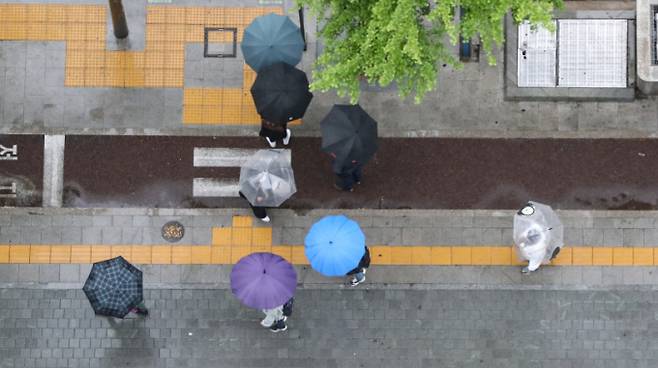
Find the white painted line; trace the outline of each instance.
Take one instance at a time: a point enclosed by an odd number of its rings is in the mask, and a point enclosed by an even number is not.
[[[247,159],[257,152],[258,149],[221,148],[202,148],[194,147],[193,166],[196,167],[241,167]],[[289,162],[291,159],[291,151],[288,149],[283,149]]]
[[[65,142],[65,135],[44,135],[44,155],[43,188],[43,207],[62,207],[63,179],[64,154]]]
[[[239,183],[237,179],[226,179],[204,178],[193,178],[193,197],[238,197]]]

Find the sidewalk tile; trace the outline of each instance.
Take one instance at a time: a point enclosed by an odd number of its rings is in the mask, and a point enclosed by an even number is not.
[[[252,217],[248,216],[234,216],[232,220],[232,224],[233,228],[242,227],[252,227],[253,225],[253,221]]]
[[[111,248],[111,254],[112,258],[116,257],[121,256],[129,262],[133,262],[132,257],[132,247],[129,245],[113,245]]]
[[[100,245],[98,246],[92,246],[91,249],[91,263],[99,262],[102,261],[107,260],[112,258],[111,250],[111,246]]]
[[[41,264],[50,263],[51,247],[47,245],[42,245],[34,246],[34,245],[30,247],[30,263],[37,264]]]
[[[0,263],[9,263],[9,254],[10,246],[8,245],[0,245]]]
[[[244,247],[252,245],[252,229],[245,227],[241,227],[237,228],[232,228],[232,240],[231,245],[235,247],[235,246]]]
[[[593,252],[592,247],[572,247],[572,265],[577,266],[587,266],[592,265],[593,261]]]
[[[91,259],[91,247],[86,245],[71,245],[71,263],[89,264]]]
[[[271,246],[272,242],[272,227],[260,227],[258,228],[252,228],[252,246]]]
[[[141,264],[151,264],[152,260],[151,251],[152,253],[152,246],[137,245],[133,245],[131,252],[132,263]]]
[[[472,248],[467,246],[457,246],[455,247],[451,247],[451,259],[453,265],[472,265]]]
[[[29,245],[10,245],[10,263],[25,263],[25,264],[29,263],[30,247]]]
[[[212,239],[211,244],[214,246],[230,246],[232,239],[232,229],[229,227],[222,227],[218,228],[216,227],[212,229]]]
[[[231,250],[231,263],[235,264],[236,263],[242,258],[247,255],[251,253],[251,247],[249,246],[235,246],[235,245],[230,248]]]
[[[212,246],[211,249],[211,264],[230,264],[231,258],[231,248],[227,246]]]
[[[272,246],[272,253],[278,255],[282,257],[290,262],[292,259],[292,253],[291,246],[285,245],[275,245],[277,246]]]
[[[371,246],[369,247],[371,254],[371,260],[373,264],[382,265],[391,265],[391,260],[390,247],[386,246]]]
[[[491,265],[503,265],[508,266],[512,264],[512,257],[513,249],[510,247],[491,247]]]
[[[613,265],[618,266],[629,266],[633,265],[633,248],[628,248],[614,247],[613,250]]]
[[[638,266],[651,266],[654,264],[653,255],[653,248],[635,247],[633,250],[633,265]]]
[[[193,246],[191,249],[191,264],[211,264],[211,246]]]
[[[452,264],[451,247],[445,247],[435,246],[431,248],[431,259],[432,265],[448,265]]]
[[[482,246],[480,247],[473,247],[471,257],[471,265],[491,265],[491,247],[487,246]]]
[[[67,245],[53,245],[51,248],[50,263],[57,264],[66,264],[71,262],[71,246]]]
[[[405,246],[390,246],[391,260],[391,265],[403,265],[411,263],[412,256],[411,247]]]
[[[171,253],[171,264],[190,264],[191,260],[191,246],[185,245],[180,246],[176,245],[172,246]]]
[[[172,245],[158,245],[152,247],[152,264],[171,264],[172,252]]]
[[[307,265],[310,263],[309,262],[305,255],[304,246],[298,245],[294,245],[292,246],[291,247],[291,255],[292,263],[295,264]]]
[[[613,248],[596,247],[593,248],[593,252],[592,265],[599,266],[605,266],[613,264]]]
[[[551,263],[555,265],[571,265],[572,263],[572,252],[573,248],[563,248],[558,255]]]
[[[418,265],[431,265],[431,250],[429,246],[412,246],[412,251],[411,264]]]

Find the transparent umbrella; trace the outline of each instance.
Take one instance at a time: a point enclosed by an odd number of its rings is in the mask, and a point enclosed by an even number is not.
[[[564,245],[563,238],[564,231],[563,226],[556,213],[550,206],[536,202],[530,201],[514,216],[513,233],[513,239],[518,253],[521,258],[529,261],[528,269],[532,271],[536,270],[542,263],[546,263],[550,261],[554,251]]]
[[[290,160],[290,151],[282,150],[259,150],[242,165],[240,175],[239,184],[240,190],[247,199],[253,206],[268,207],[278,207],[296,192],[296,186]]]

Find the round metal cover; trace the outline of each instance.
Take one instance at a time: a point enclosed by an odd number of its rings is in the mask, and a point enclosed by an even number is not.
[[[162,233],[162,237],[166,240],[170,242],[177,242],[183,238],[185,231],[184,226],[179,222],[175,221],[171,221],[163,225],[161,233]]]

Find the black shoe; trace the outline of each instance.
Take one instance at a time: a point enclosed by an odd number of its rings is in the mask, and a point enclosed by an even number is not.
[[[284,327],[278,327],[274,326],[270,327],[270,331],[274,333],[282,332],[287,330],[288,326],[286,325],[282,326]]]
[[[149,314],[148,310],[146,309],[137,308],[133,311],[137,314],[143,316],[148,316]]]
[[[352,192],[355,190],[352,188],[346,189],[342,188],[336,184],[334,183],[333,185],[334,189],[338,190],[339,191],[343,191]]]
[[[551,258],[549,259],[552,260],[557,257],[557,256],[560,252],[561,247],[559,247],[557,248],[553,251]]]

